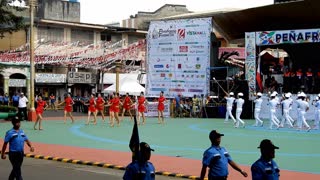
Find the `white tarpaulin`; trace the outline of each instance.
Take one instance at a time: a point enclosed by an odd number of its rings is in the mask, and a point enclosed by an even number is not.
[[[130,78],[125,78],[121,80],[120,79],[119,90],[119,94],[123,95],[124,94],[129,93],[129,95],[133,95],[137,96],[140,95],[141,91],[144,92],[145,92],[145,88],[138,83],[137,81]],[[116,91],[116,84],[114,84],[109,87],[103,90],[103,93],[111,93]]]

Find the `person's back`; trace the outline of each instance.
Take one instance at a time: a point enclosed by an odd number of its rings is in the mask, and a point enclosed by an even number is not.
[[[126,171],[123,178],[125,180],[154,180],[155,178],[155,169],[152,163],[151,162],[139,163],[139,161],[135,161],[131,163],[126,167]]]

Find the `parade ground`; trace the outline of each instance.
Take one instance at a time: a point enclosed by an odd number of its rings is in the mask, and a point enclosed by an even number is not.
[[[254,120],[245,120],[246,124],[246,128],[234,128],[232,122],[224,123],[223,119],[187,118],[167,118],[165,126],[158,124],[157,118],[147,118],[146,124],[139,127],[140,141],[146,141],[156,151],[152,153],[151,161],[155,166],[159,174],[175,176],[180,176],[184,175],[188,178],[195,178],[200,175],[202,154],[210,145],[208,135],[211,130],[215,129],[224,134],[221,145],[227,149],[236,163],[240,164],[242,168],[246,170],[251,178],[250,165],[259,158],[260,154],[258,147],[261,140],[267,138],[272,140],[276,146],[281,147],[276,152],[276,156],[275,160],[280,168],[281,179],[303,179],[314,180],[320,178],[320,171],[319,167],[320,157],[320,130],[312,130],[309,132],[285,128],[271,130],[267,129],[269,122],[267,119],[264,127],[253,127]],[[33,122],[22,122],[22,127],[35,147],[34,157],[26,146],[25,153],[32,157],[40,159],[51,159],[66,162],[76,162],[80,161],[90,165],[95,164],[103,164],[100,166],[122,169],[131,162],[131,152],[128,146],[132,131],[133,123],[127,118],[121,123],[120,127],[108,127],[108,119],[104,124],[99,116],[97,125],[85,125],[86,116],[77,116],[74,124],[69,120],[64,125],[61,111],[57,112],[52,112],[54,117],[47,117],[44,113],[43,131],[33,130]],[[12,127],[10,122],[1,121],[0,128],[0,134],[4,137],[6,131]],[[229,167],[230,173],[229,179],[235,179],[239,180],[244,179],[240,174]],[[3,141],[1,138],[0,142],[2,145]],[[5,163],[1,161],[0,164]]]

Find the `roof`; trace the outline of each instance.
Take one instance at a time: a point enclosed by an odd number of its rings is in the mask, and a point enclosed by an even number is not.
[[[232,40],[241,39],[245,37],[245,32],[252,32],[274,30],[290,30],[301,29],[320,28],[320,24],[318,22],[320,18],[320,0],[305,0],[303,1],[299,1],[276,4],[231,12],[221,13],[214,13],[212,14],[214,26],[228,41]]]
[[[185,7],[186,9],[186,5],[172,4],[166,4],[162,6],[153,12],[139,11],[138,10],[138,14],[141,13],[150,14],[154,14],[166,7],[168,6],[181,7]]]

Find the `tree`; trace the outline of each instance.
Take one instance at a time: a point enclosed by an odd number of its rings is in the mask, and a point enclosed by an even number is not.
[[[11,4],[16,1],[14,0],[0,0],[0,34],[7,32],[11,33],[19,30],[25,28],[24,19],[22,16],[18,16],[14,13],[17,12],[21,11],[25,10],[25,9],[21,7],[9,5]],[[21,2],[24,0],[19,0],[17,1]]]

